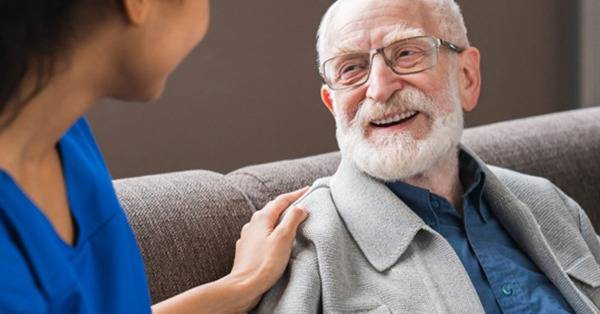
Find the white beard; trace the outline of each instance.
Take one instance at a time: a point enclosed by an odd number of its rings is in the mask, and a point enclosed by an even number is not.
[[[456,150],[460,141],[464,125],[463,114],[456,84],[450,80],[450,84],[437,100],[428,97],[421,91],[413,87],[405,87],[402,91],[398,92],[386,103],[378,103],[366,100],[360,107],[352,121],[345,117],[342,110],[337,110],[334,103],[335,116],[337,128],[336,136],[343,158],[349,158],[360,170],[373,177],[387,182],[402,181],[423,173],[430,169],[440,161],[446,158]],[[367,138],[366,130],[370,121],[381,117],[388,113],[412,110],[419,111],[421,115],[425,114],[433,121],[429,133],[420,139],[416,139],[408,132],[403,132],[384,137]],[[436,101],[452,105],[452,112],[443,116],[437,108]]]

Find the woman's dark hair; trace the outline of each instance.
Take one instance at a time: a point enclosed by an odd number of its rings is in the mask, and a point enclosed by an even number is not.
[[[75,23],[75,15],[83,5],[96,0],[0,0],[0,115],[8,114],[8,118],[2,119],[0,129],[11,123],[21,110],[23,106],[45,87],[54,74],[57,61],[64,53],[70,37],[74,35]],[[24,87],[23,82],[30,75],[34,85]]]

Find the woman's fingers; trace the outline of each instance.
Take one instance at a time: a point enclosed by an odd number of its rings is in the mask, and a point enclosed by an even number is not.
[[[267,204],[263,209],[255,213],[257,219],[260,219],[262,217],[266,218],[267,223],[271,228],[276,225],[283,211],[301,197],[308,191],[308,187],[305,187],[298,190],[289,193],[283,194],[279,196],[272,201]]]
[[[298,206],[289,207],[307,192],[308,188],[304,188],[290,193],[284,194],[267,204],[263,209],[256,212],[250,221],[242,228],[241,237],[236,243],[236,250],[233,268],[230,276],[241,282],[245,282],[252,300],[258,300],[261,294],[268,290],[281,277],[289,260],[293,242],[298,228],[308,215],[308,211]],[[280,216],[287,208],[291,208],[286,212],[279,225]]]
[[[300,224],[305,220],[308,214],[305,208],[299,207],[295,207],[287,211],[281,222],[273,231],[272,236],[279,237],[284,241],[286,245],[289,245],[295,238],[297,230]]]

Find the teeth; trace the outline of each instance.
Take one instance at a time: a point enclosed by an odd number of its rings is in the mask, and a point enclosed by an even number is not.
[[[416,111],[409,111],[402,114],[398,114],[394,116],[385,119],[381,119],[372,121],[372,123],[378,125],[382,125],[392,123],[394,123],[410,117],[416,114]]]

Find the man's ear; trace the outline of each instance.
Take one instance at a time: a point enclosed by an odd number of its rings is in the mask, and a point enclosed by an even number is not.
[[[150,10],[150,0],[121,0],[123,12],[125,17],[128,22],[133,24],[138,25],[142,24],[147,18],[148,14]]]
[[[321,90],[321,98],[324,104],[327,108],[332,114],[334,113],[333,108],[333,102],[332,98],[331,91],[327,85],[322,85]]]
[[[478,49],[473,47],[470,47],[461,53],[461,61],[459,77],[461,102],[464,110],[468,112],[472,111],[477,105],[480,93],[481,85],[480,58],[480,53]]]

